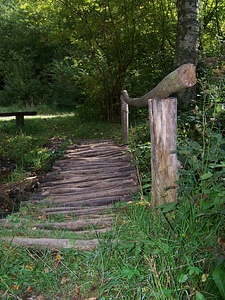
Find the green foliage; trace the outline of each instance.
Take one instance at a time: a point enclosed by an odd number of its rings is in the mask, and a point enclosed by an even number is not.
[[[45,71],[47,76],[51,76],[51,83],[49,83],[48,98],[49,96],[49,104],[53,104],[57,107],[65,108],[70,109],[73,111],[76,106],[81,103],[84,97],[81,92],[79,86],[80,82],[80,78],[82,75],[82,70],[79,66],[77,61],[75,59],[74,61],[68,58],[66,58],[61,61],[55,59],[50,65],[49,63],[49,68]]]
[[[222,110],[223,89],[221,85],[216,86],[210,85],[202,85],[203,89],[202,90],[203,98],[201,107],[195,107],[192,113],[189,111],[189,115],[185,115],[185,126],[180,118],[181,124],[179,131],[180,137],[178,155],[183,168],[180,171],[180,175],[179,179],[180,185],[180,192],[183,197],[187,198],[187,194],[190,201],[199,203],[200,206],[205,212],[216,211],[220,209],[224,202],[224,181],[225,171],[224,167],[225,145],[224,132],[221,115],[225,114],[223,108]]]
[[[189,215],[189,218],[184,219],[185,207],[185,203],[178,206],[173,206],[167,211],[162,212],[158,215],[154,215],[148,202],[142,201],[137,201],[127,206],[127,214],[117,221],[117,230],[103,243],[96,259],[101,259],[102,278],[111,278],[100,287],[101,295],[107,295],[105,299],[112,297],[137,299],[138,298],[149,299],[153,297],[160,299],[180,299],[184,297],[193,297],[196,295],[197,299],[205,299],[200,297],[200,293],[206,299],[219,299],[219,295],[209,274],[217,264],[217,254],[214,254],[214,249],[218,248],[217,237],[217,229],[221,226],[220,235],[223,231],[222,227],[223,222],[218,218],[210,218],[204,221],[197,218],[193,221],[193,216]],[[192,207],[193,211],[199,209],[197,207]],[[224,262],[220,267],[224,267]]]
[[[214,268],[212,275],[217,287],[218,287],[220,294],[222,297],[222,299],[225,299],[225,288],[224,284],[225,280],[225,274],[224,270],[220,268],[216,268],[215,270]]]
[[[1,16],[0,27],[1,40],[0,51],[0,99],[1,105],[20,104],[24,107],[41,104],[55,104],[61,107],[65,106],[72,107],[82,104],[90,113],[90,117],[97,119],[118,120],[120,116],[120,93],[123,88],[128,89],[131,96],[140,96],[155,86],[173,67],[173,60],[175,45],[177,20],[176,1],[124,1],[57,1],[27,1],[13,0],[1,2],[0,9]],[[205,58],[210,56],[223,57],[223,41],[224,29],[222,25],[224,8],[224,2],[220,1],[203,1],[200,7],[202,23],[205,29],[201,34],[200,61],[204,62]]]

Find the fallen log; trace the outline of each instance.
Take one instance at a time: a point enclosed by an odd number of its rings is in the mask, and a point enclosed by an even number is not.
[[[10,243],[29,247],[33,248],[39,246],[45,248],[55,249],[68,248],[72,248],[77,251],[90,251],[94,249],[99,245],[99,241],[98,239],[86,240],[78,240],[50,238],[30,238],[12,237],[14,238],[9,237],[5,237],[2,239],[4,242],[8,242]]]
[[[196,84],[196,80],[195,67],[193,64],[189,63],[181,66],[169,74],[154,88],[149,92],[141,97],[137,98],[130,98],[126,90],[122,91],[121,96],[125,102],[132,106],[143,107],[148,106],[148,100],[156,98],[161,99],[166,99],[172,94],[186,88],[194,86]]]

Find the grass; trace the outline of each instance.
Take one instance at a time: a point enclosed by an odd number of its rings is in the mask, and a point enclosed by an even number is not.
[[[15,181],[24,177],[26,177],[26,172],[39,174],[44,173],[51,168],[53,161],[61,156],[68,144],[78,142],[82,139],[115,139],[119,136],[120,124],[86,121],[81,120],[77,115],[65,114],[52,118],[41,118],[26,119],[24,128],[22,133],[15,127],[15,120],[5,121],[0,121],[0,129],[1,133],[0,140],[0,160],[13,165],[14,171],[11,176],[11,181]]]
[[[149,142],[142,140],[140,144],[136,135],[134,146],[130,145],[131,151],[136,154],[140,173],[144,181],[142,194],[135,197],[133,203],[123,204],[122,213],[117,216],[113,230],[101,236],[100,246],[91,252],[82,252],[66,249],[55,251],[46,249],[21,247],[8,242],[0,241],[0,299],[61,299],[65,300],[94,298],[99,300],[120,299],[137,300],[157,299],[186,300],[190,299],[203,300],[219,300],[224,299],[225,258],[224,197],[221,180],[223,174],[220,167],[218,172],[216,168],[210,170],[213,176],[208,176],[212,160],[211,148],[210,143],[204,149],[208,156],[203,161],[201,146],[189,144],[189,148],[181,149],[186,156],[186,164],[180,179],[180,194],[179,203],[175,205],[166,205],[155,211],[151,209],[149,194],[150,182],[145,180],[149,171],[145,164],[149,157]],[[51,167],[52,162],[60,156],[68,143],[76,142],[82,139],[118,138],[120,133],[120,124],[109,124],[80,120],[77,115],[52,118],[25,120],[25,127],[23,133],[17,132],[14,121],[0,122],[1,138],[0,157],[15,164],[17,172],[9,180],[15,180],[26,175],[28,171],[43,173]],[[15,236],[27,236],[26,222],[30,222],[31,225],[40,220],[38,215],[33,215],[28,219],[33,207],[23,206],[20,212],[7,217],[16,226],[12,229]],[[76,239],[77,234],[66,230],[46,232],[46,236]],[[32,237],[41,237],[41,230],[35,229]],[[7,236],[8,230],[1,228],[0,233],[2,237]],[[64,221],[61,215],[55,217],[55,221]],[[224,157],[219,146],[220,152],[212,155]],[[100,237],[97,234],[88,238]],[[141,139],[145,138],[140,131]],[[208,196],[205,200],[206,191]]]
[[[175,212],[168,212],[166,217],[162,212],[155,216],[146,202],[135,201],[126,205],[126,214],[118,215],[114,230],[101,237],[101,246],[91,252],[81,252],[65,249],[56,253],[50,250],[30,249],[1,242],[1,253],[0,283],[2,295],[2,299],[13,299],[12,295],[17,299],[27,299],[29,295],[44,295],[44,299],[73,299],[80,295],[85,299],[89,297],[98,297],[98,299],[196,299],[197,295],[202,295],[202,299],[222,299],[213,279],[212,272],[218,266],[222,268],[224,256],[223,244],[218,242],[218,237],[223,236],[223,220],[218,216],[211,221],[195,216],[195,222],[191,222],[194,213],[192,210],[188,218],[183,218],[184,206],[177,207]],[[60,237],[77,238],[74,234],[66,232],[60,232]],[[21,236],[26,235],[26,231],[20,230]]]

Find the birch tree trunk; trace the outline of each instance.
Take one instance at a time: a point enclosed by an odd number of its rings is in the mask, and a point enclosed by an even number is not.
[[[198,0],[177,0],[178,23],[177,28],[177,33],[175,54],[174,63],[175,68],[183,64],[188,63],[193,63],[196,67],[198,55],[199,25],[199,19]],[[195,99],[195,86],[187,90],[183,90],[178,93],[178,105],[182,108],[186,108],[189,106],[191,99]]]

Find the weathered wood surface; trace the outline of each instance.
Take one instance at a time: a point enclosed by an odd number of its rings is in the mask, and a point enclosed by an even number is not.
[[[41,181],[41,190],[32,196],[32,201],[36,200],[40,203],[49,203],[51,206],[51,212],[59,213],[74,210],[75,207],[80,208],[90,206],[99,208],[100,205],[104,211],[110,204],[120,201],[130,201],[131,195],[138,191],[139,187],[137,182],[136,171],[129,158],[126,147],[117,145],[114,143],[105,141],[97,143],[84,143],[78,146],[71,146],[66,152],[63,158],[55,163],[52,171]],[[48,213],[47,208],[45,213]]]
[[[128,138],[129,122],[129,108],[128,103],[124,101],[123,96],[121,96],[121,117],[122,133],[122,140],[124,144],[127,144],[128,142]]]
[[[133,98],[129,97],[127,90],[122,91],[122,95],[121,96],[129,105],[134,106],[141,107],[148,106],[148,100],[157,98],[160,99],[167,98],[173,93],[175,93],[185,88],[193,87],[196,83],[196,77],[195,66],[190,63],[181,66],[172,72],[167,75],[158,85],[146,94],[138,98]]]
[[[177,157],[176,151],[177,147],[177,98],[172,98],[168,99],[149,99],[149,111],[151,135],[151,150],[152,148],[151,159],[152,181],[151,198],[152,206],[155,207],[170,202],[177,202],[177,193],[178,167],[179,163]]]
[[[9,238],[7,237],[3,239],[5,241],[21,245],[33,247],[34,245],[44,247],[48,247],[57,249],[62,248],[72,248],[75,250],[84,251],[88,251],[92,250],[97,246],[99,242],[98,239],[84,240],[71,241],[71,239],[64,239],[44,238],[27,238],[17,237]]]
[[[93,142],[83,142],[79,145],[70,146],[64,155],[62,159],[57,161],[54,165],[53,170],[40,180],[40,187],[31,195],[30,200],[25,202],[24,205],[32,205],[32,213],[38,212],[40,221],[35,219],[33,223],[25,222],[26,226],[30,226],[30,230],[42,230],[43,234],[43,238],[21,237],[6,238],[5,241],[9,241],[27,246],[34,245],[53,247],[70,247],[80,250],[90,250],[99,243],[95,237],[110,230],[114,222],[117,210],[123,208],[115,208],[114,204],[120,202],[127,202],[132,200],[132,195],[140,190],[136,174],[135,166],[131,165],[131,160],[126,146],[119,146],[115,143],[110,141]],[[52,230],[60,230],[72,231],[77,234],[81,234],[81,238],[77,238],[73,241],[69,240],[47,238],[48,234]],[[12,224],[7,220],[1,220],[1,226],[10,229]],[[84,234],[89,237],[90,242],[82,240]],[[21,219],[21,224],[17,224],[16,227],[24,228],[24,224]],[[56,221],[59,216],[62,218],[61,222]]]

